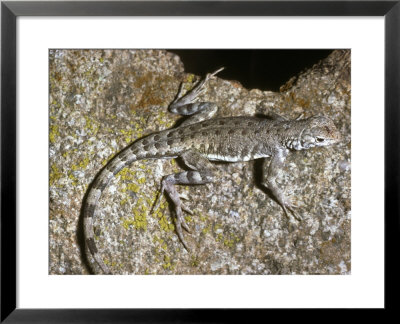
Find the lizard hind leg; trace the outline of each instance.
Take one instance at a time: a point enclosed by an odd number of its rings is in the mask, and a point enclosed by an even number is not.
[[[188,167],[194,170],[186,171],[168,175],[163,178],[161,188],[160,197],[165,191],[174,204],[174,210],[176,218],[175,223],[176,231],[178,236],[185,248],[189,251],[189,248],[184,239],[182,228],[183,228],[190,233],[189,227],[186,223],[183,216],[183,210],[190,213],[192,212],[182,203],[180,196],[177,191],[175,185],[197,185],[209,183],[214,181],[213,165],[205,158],[198,153],[193,151],[189,151],[184,153],[180,156]]]

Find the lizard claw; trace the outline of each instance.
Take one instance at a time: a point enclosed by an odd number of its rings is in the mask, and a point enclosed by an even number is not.
[[[303,220],[302,216],[295,211],[295,208],[298,207],[295,203],[293,199],[294,198],[286,198],[282,204],[281,204],[288,218],[289,216],[289,212],[293,215],[296,220],[301,221]]]
[[[194,214],[193,211],[186,206],[182,203],[181,202],[181,206],[182,210],[183,210],[189,214],[192,215]]]
[[[186,193],[181,193],[179,196],[180,198],[185,200],[189,200],[189,198]]]
[[[176,211],[176,215],[177,225],[179,224],[182,227],[189,233],[190,233],[190,231],[189,227],[186,222],[182,214],[182,210],[183,210],[187,211],[185,207],[181,204],[181,207],[176,207],[179,208],[179,211]],[[189,211],[191,212],[190,209]]]
[[[151,210],[150,214],[152,214],[156,211],[157,211],[161,202],[162,197],[165,189],[164,186],[165,185],[162,185],[157,198]]]
[[[222,67],[217,70],[211,73],[208,73],[206,76],[206,80],[207,80],[214,76],[226,68],[224,67]]]
[[[302,216],[298,213],[291,207],[289,207],[287,206],[288,209],[292,214],[296,220],[301,221],[303,220]]]
[[[182,228],[182,227],[187,231],[190,233],[189,228],[184,219],[182,215],[182,212],[180,207],[176,207],[176,230],[179,238],[187,251],[189,252],[190,250],[187,244],[184,239]]]
[[[190,235],[191,233],[190,229],[184,220],[182,223],[182,226]]]

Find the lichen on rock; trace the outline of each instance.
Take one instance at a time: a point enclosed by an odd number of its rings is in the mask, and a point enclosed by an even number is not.
[[[217,163],[217,182],[201,186],[178,186],[179,193],[191,198],[185,204],[195,212],[185,218],[193,232],[184,234],[191,251],[186,251],[176,235],[170,207],[165,199],[154,213],[149,213],[159,191],[161,176],[180,171],[180,164],[165,160],[142,160],[121,171],[104,191],[97,208],[95,220],[95,241],[100,253],[115,274],[349,274],[351,269],[350,241],[351,207],[350,175],[351,169],[351,134],[350,113],[351,109],[350,50],[337,50],[316,65],[290,80],[277,92],[244,89],[238,82],[215,78],[210,81],[200,99],[217,103],[220,108],[217,116],[233,116],[275,113],[293,119],[302,113],[305,117],[322,114],[333,119],[344,139],[341,144],[330,147],[292,153],[287,159],[285,175],[280,185],[299,202],[298,210],[305,219],[301,222],[287,218],[280,207],[260,186],[260,163],[256,161],[243,163]],[[133,141],[147,134],[172,127],[180,117],[167,112],[168,105],[175,97],[181,81],[188,90],[200,76],[184,73],[183,65],[178,56],[163,50],[50,50],[50,131],[49,135],[50,213],[50,274],[89,274],[83,246],[81,208],[88,186],[102,167],[116,154]]]

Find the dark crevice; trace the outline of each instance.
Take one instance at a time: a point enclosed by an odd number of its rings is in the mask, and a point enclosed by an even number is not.
[[[279,91],[279,88],[286,83],[289,79],[312,66],[328,56],[333,50],[270,50],[247,49],[241,50],[221,49],[217,50],[199,49],[170,49],[169,51],[178,55],[184,64],[185,72],[192,73],[201,76],[214,71],[220,67],[226,67],[223,71],[218,74],[220,78],[239,81],[246,89],[256,89],[274,91]]]

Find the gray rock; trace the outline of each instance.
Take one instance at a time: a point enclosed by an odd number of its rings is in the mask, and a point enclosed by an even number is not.
[[[350,115],[351,95],[350,70],[350,50],[335,51],[327,58],[284,84],[279,93],[245,89],[237,82],[217,78],[210,81],[202,99],[215,102],[220,106],[219,116],[266,114],[273,112],[289,118],[322,114],[334,120],[344,139],[341,144],[326,148],[295,152],[289,156],[286,166],[287,172],[280,185],[298,200],[298,211],[305,219],[300,223],[285,216],[281,207],[259,186],[261,173],[259,161],[229,164],[217,164],[219,182],[212,184],[177,188],[180,192],[191,199],[185,203],[196,213],[186,219],[193,232],[184,236],[191,249],[190,253],[185,250],[175,234],[171,212],[165,199],[160,209],[151,215],[150,210],[157,194],[162,176],[179,170],[179,164],[166,160],[149,160],[137,162],[120,172],[105,190],[98,207],[95,222],[96,243],[103,258],[115,274],[349,274],[351,269],[350,246],[351,193],[350,189],[351,133]],[[179,57],[164,50],[51,50],[50,55],[50,253],[49,274],[89,274],[83,246],[81,207],[88,186],[104,164],[132,141],[147,134],[171,127],[180,117],[167,112],[167,106],[175,98],[181,80],[187,89],[199,77],[185,73]]]

